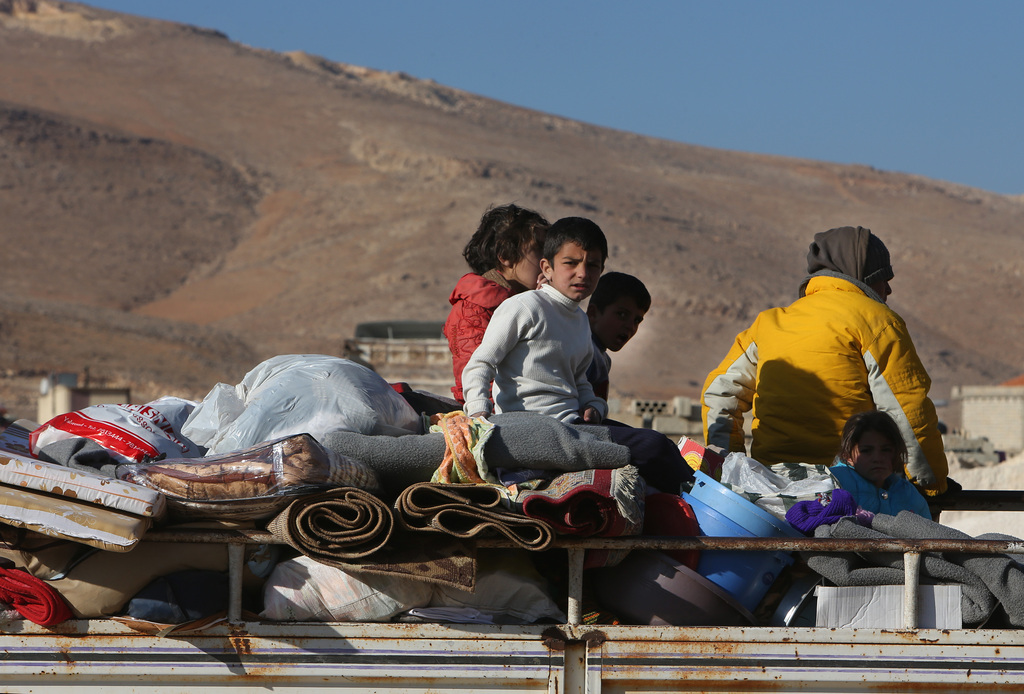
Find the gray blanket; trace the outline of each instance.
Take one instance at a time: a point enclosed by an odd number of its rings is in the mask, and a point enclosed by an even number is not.
[[[948,553],[923,553],[921,565],[921,583],[959,583],[962,587],[962,615],[965,625],[981,625],[1001,605],[1011,626],[1024,626],[1024,572],[1021,565],[1008,555]],[[895,585],[904,583],[903,555],[899,553],[804,553],[808,565],[818,573],[840,586],[869,585]],[[831,526],[823,525],[816,529],[815,536],[851,539],[972,539],[970,535],[904,510],[896,516],[876,513],[871,528],[866,528],[846,518]],[[991,533],[977,536],[973,539],[1016,540],[1008,536]]]
[[[484,446],[484,457],[490,468],[523,468],[569,472],[587,469],[605,469],[622,467],[630,463],[629,448],[613,443],[604,427],[581,425],[567,425],[549,416],[531,413],[514,412],[493,415],[488,418],[496,427]],[[324,436],[323,445],[341,454],[360,460],[376,472],[387,489],[397,494],[411,484],[428,481],[443,459],[446,444],[442,433],[393,437],[368,435],[349,432],[333,432]]]
[[[116,478],[116,468],[122,463],[114,458],[108,450],[90,439],[78,437],[54,442],[42,448],[38,456],[41,460],[71,468],[98,473],[111,478]]]

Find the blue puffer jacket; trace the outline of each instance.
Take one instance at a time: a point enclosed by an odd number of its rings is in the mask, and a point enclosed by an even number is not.
[[[851,467],[843,462],[830,467],[830,471],[837,480],[841,488],[851,493],[860,507],[867,511],[895,516],[900,510],[907,510],[931,520],[931,515],[927,502],[921,493],[904,477],[894,474],[887,478],[883,488],[877,487],[859,474]]]

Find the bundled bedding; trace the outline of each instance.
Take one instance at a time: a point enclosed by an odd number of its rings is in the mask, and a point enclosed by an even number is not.
[[[109,551],[124,552],[132,549],[154,522],[165,513],[165,500],[162,494],[144,486],[117,480],[84,470],[75,470],[11,453],[0,453],[0,522],[60,539],[69,539]]]
[[[325,448],[307,433],[282,438],[233,453],[196,458],[163,460],[117,467],[119,479],[159,491],[165,496],[174,515],[184,518],[228,518],[232,520],[252,520],[272,517],[297,497],[334,487],[345,486],[375,491],[380,488],[376,474],[362,463]]]

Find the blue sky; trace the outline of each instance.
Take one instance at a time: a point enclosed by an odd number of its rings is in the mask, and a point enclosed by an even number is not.
[[[1007,194],[1024,194],[1024,3],[1017,0],[863,0],[842,2],[827,0],[632,0],[521,0],[514,2],[455,0],[95,0],[94,6],[217,29],[240,43],[280,51],[301,50],[339,62],[404,73],[503,101],[603,126],[717,148],[868,165],[887,170],[914,173]]]

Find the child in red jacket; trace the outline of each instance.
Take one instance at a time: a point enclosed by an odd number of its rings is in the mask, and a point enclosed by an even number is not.
[[[455,385],[452,389],[453,396],[460,404],[464,403],[462,388],[462,372],[472,354],[480,343],[495,308],[510,296],[539,286],[541,274],[539,262],[545,233],[549,224],[539,213],[510,204],[488,209],[482,217],[478,228],[464,249],[463,254],[472,271],[460,278],[449,299],[452,308],[443,329],[452,353]]]

